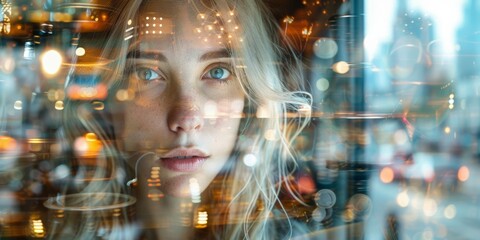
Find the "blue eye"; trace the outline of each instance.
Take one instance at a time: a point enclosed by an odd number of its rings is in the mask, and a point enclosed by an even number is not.
[[[213,79],[218,80],[226,80],[231,75],[230,71],[225,68],[221,67],[215,67],[211,69],[206,73],[205,78]]]
[[[149,68],[146,68],[142,67],[136,69],[136,74],[139,79],[146,81],[151,81],[156,80],[161,78],[159,74],[155,71]]]

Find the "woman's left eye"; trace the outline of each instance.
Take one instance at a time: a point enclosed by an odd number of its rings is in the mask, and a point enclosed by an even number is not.
[[[203,78],[209,79],[220,80],[225,80],[229,78],[231,74],[229,70],[223,67],[215,67],[206,72],[206,73]]]

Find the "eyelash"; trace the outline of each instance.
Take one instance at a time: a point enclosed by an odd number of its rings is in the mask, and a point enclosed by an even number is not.
[[[148,84],[153,82],[156,81],[162,81],[166,79],[162,73],[157,67],[153,67],[141,65],[134,65],[132,66],[128,66],[126,69],[126,75],[130,78],[134,77],[132,78],[138,79],[140,83],[144,84]],[[156,79],[148,80],[142,79],[140,76],[140,70],[143,70],[141,69],[150,71],[157,75]]]
[[[215,81],[221,84],[228,84],[233,77],[234,77],[234,72],[233,74],[232,68],[230,64],[220,63],[216,63],[208,66],[202,75],[202,79]],[[223,69],[227,71],[228,76],[223,79],[218,79],[211,77],[205,77],[210,74],[212,74],[209,72],[215,69]]]
[[[214,81],[223,84],[229,84],[230,79],[234,77],[234,74],[232,70],[232,66],[230,64],[222,63],[215,63],[208,66],[201,76],[202,80]],[[136,66],[132,66],[127,68],[127,72],[128,76],[132,76],[133,73],[135,78],[141,80],[142,82],[147,84],[156,81],[162,81],[166,79],[161,71],[157,67],[153,67],[147,66],[140,65]],[[218,79],[207,75],[211,75],[211,71],[215,69],[224,69],[228,75],[228,76],[222,79]],[[139,70],[147,70],[151,71],[158,76],[154,79],[150,80],[142,79],[139,74],[140,74]]]

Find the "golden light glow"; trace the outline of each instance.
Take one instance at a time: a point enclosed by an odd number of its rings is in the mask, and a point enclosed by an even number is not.
[[[385,167],[381,170],[380,175],[380,180],[385,183],[389,183],[393,181],[394,177],[394,172],[392,168],[388,167]]]
[[[79,47],[75,50],[75,54],[78,56],[84,56],[86,52],[86,51],[83,47]]]
[[[97,139],[97,137],[95,133],[87,133],[85,136],[86,140],[89,141],[96,141]]]
[[[42,220],[38,219],[32,219],[30,220],[31,236],[36,238],[40,238],[45,236],[45,232]]]
[[[134,98],[134,94],[135,95],[133,91],[124,89],[121,89],[117,91],[115,97],[116,95],[117,100],[121,101],[125,101],[132,100]]]
[[[53,102],[53,101],[62,100],[64,99],[65,95],[64,91],[61,89],[51,89],[47,92],[47,96],[49,100]]]
[[[95,86],[91,86],[86,87],[86,86],[73,85],[69,87],[68,86],[67,94],[70,99],[77,100],[85,100],[100,99],[104,99],[106,98],[108,94],[108,90],[105,84],[99,84]]]
[[[96,101],[92,102],[92,104],[93,109],[94,109],[98,111],[104,110],[105,105],[104,104],[103,102],[99,101]]]
[[[449,134],[451,131],[450,126],[449,128],[448,126],[444,128],[444,132],[447,134]]]
[[[156,189],[149,189],[148,194],[147,192],[147,196],[150,200],[154,201],[158,201],[164,197],[164,195],[160,190]]]
[[[208,215],[207,211],[200,210],[197,212],[195,228],[206,228],[208,223]]]
[[[347,73],[350,69],[350,67],[348,63],[344,61],[340,61],[332,65],[332,70],[335,72],[339,74],[343,74]]]
[[[12,13],[12,4],[8,1],[2,1],[2,22],[0,25],[0,33],[9,34],[11,30],[11,22],[10,18]]]
[[[54,75],[58,73],[61,67],[63,60],[63,59],[60,53],[56,50],[49,50],[42,54],[42,55],[40,59],[42,70],[45,74],[50,75]]]
[[[102,143],[97,138],[96,134],[92,133],[88,133],[81,137],[77,138],[74,143],[74,147],[75,151],[79,156],[84,157],[91,157],[98,156],[103,147]]]
[[[345,222],[350,222],[355,219],[355,214],[353,210],[354,209],[348,208],[342,213],[342,217]]]
[[[42,143],[46,142],[44,140],[37,138],[32,138],[28,140],[29,144],[29,150],[32,152],[39,152],[43,149],[42,144]]]
[[[14,138],[7,136],[0,136],[0,152],[5,152],[13,150],[16,148],[17,144],[16,140]]]
[[[58,110],[59,110],[59,111],[64,109],[64,105],[63,101],[59,101],[61,100],[55,102],[55,109]]]

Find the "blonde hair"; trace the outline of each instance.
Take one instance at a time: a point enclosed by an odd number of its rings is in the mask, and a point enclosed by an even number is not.
[[[223,230],[222,238],[233,239],[273,239],[276,229],[269,223],[274,209],[278,209],[288,216],[279,198],[279,193],[283,185],[278,183],[290,176],[297,163],[296,154],[292,148],[292,142],[295,138],[310,121],[311,96],[302,90],[304,81],[301,60],[297,57],[285,38],[279,38],[278,26],[261,1],[249,0],[210,0],[208,5],[226,17],[230,11],[235,11],[235,19],[241,30],[232,33],[230,45],[235,65],[242,68],[235,68],[235,73],[246,95],[244,117],[241,124],[235,152],[238,158],[246,154],[254,154],[257,160],[255,165],[251,167],[245,165],[240,161],[233,161],[234,165],[222,181],[229,182],[229,186],[222,189],[225,198],[231,201],[228,207],[225,221],[234,222],[235,213],[243,211],[242,224],[231,224]],[[86,192],[126,192],[124,183],[130,177],[119,178],[118,174],[129,175],[125,162],[121,160],[122,156],[112,143],[113,133],[105,130],[105,126],[93,115],[79,116],[72,121],[82,103],[70,101],[65,106],[65,130],[67,138],[72,142],[79,134],[93,131],[104,146],[102,155],[96,160],[107,166],[108,171],[102,170],[95,171],[95,177],[113,179],[102,184],[92,182],[79,191]],[[116,24],[108,33],[105,43],[103,59],[115,59],[109,73],[99,72],[104,82],[108,84],[110,91],[109,100],[113,100],[116,91],[125,87],[125,82],[118,80],[123,78],[126,57],[130,40],[124,40],[128,21],[134,18],[143,1],[116,2],[118,8]],[[300,195],[286,184],[287,190],[301,203]],[[267,114],[263,116],[254,116],[260,110]],[[246,208],[240,205],[245,202],[249,203]],[[76,73],[73,68],[72,76]]]

